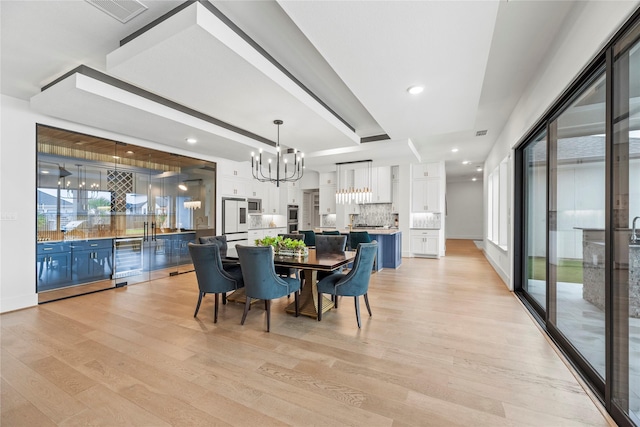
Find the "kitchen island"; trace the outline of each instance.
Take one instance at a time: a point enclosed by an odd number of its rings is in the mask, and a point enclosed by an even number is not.
[[[378,244],[378,253],[375,267],[377,272],[385,268],[399,268],[402,262],[402,232],[398,229],[374,228],[355,228],[350,231],[358,232],[363,231],[368,232],[372,240],[376,240]],[[314,230],[318,235],[325,231],[334,231],[337,229],[323,228],[319,228]],[[349,236],[349,230],[337,230],[343,235]]]

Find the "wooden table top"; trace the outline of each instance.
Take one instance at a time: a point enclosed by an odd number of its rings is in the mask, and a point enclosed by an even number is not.
[[[274,255],[274,264],[278,266],[294,267],[303,269],[307,269],[327,271],[331,271],[336,269],[353,261],[356,255],[356,251],[345,251],[341,253],[324,253],[318,254],[315,249],[309,248],[307,256],[292,256]],[[225,259],[230,260],[237,260],[238,258],[235,248],[229,248]]]

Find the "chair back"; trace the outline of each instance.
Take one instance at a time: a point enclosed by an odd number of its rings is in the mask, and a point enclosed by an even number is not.
[[[273,250],[271,246],[256,246],[235,245],[239,259],[245,286],[245,292],[248,297],[266,300],[276,299],[287,295],[293,291],[289,289],[289,284],[277,276],[275,271]]]
[[[303,235],[304,235],[304,242],[306,246],[308,246],[315,247],[316,243],[316,233],[312,230],[300,230],[299,233]]]
[[[349,245],[352,250],[357,250],[359,243],[371,243],[371,237],[367,231],[351,231],[349,234]]]
[[[322,231],[322,235],[340,235],[340,231],[336,230],[325,230],[327,231]]]
[[[326,235],[322,234],[316,236],[316,254],[337,253],[343,253],[346,249],[346,245],[347,235]]]
[[[304,240],[304,235],[300,234],[279,234],[277,235],[283,237],[283,239],[285,239],[289,238],[293,240]]]
[[[221,260],[220,249],[219,244],[197,244],[189,243],[188,246],[190,255],[193,262],[199,289],[201,292],[210,293],[222,293],[231,291],[242,287],[243,283],[224,271]]]
[[[199,237],[200,244],[217,244],[220,249],[220,254],[223,259],[227,256],[228,245],[227,242],[227,237],[225,234],[220,236],[207,236]]]
[[[368,288],[373,266],[378,248],[377,242],[375,240],[370,243],[362,243],[359,245],[352,269],[341,279],[335,284],[335,294],[345,296],[357,296],[367,293]]]

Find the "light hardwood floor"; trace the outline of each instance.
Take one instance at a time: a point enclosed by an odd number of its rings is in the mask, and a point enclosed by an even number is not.
[[[373,317],[369,318],[364,307],[362,330],[357,329],[352,299],[342,298],[340,307],[325,314],[322,321],[285,314],[286,298],[273,302],[271,332],[265,333],[265,313],[259,304],[253,307],[244,326],[239,325],[243,307],[232,303],[222,306],[217,325],[213,325],[213,296],[205,297],[198,318],[193,318],[198,289],[192,273],[52,303],[1,315],[1,426],[95,425],[116,426],[258,425],[473,426],[607,426],[606,420],[514,296],[507,289],[472,241],[447,241],[447,256],[441,259],[404,259],[399,270],[385,270],[372,276],[369,293]]]

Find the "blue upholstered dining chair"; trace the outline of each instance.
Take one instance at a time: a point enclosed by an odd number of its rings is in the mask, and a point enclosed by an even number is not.
[[[298,316],[298,305],[300,285],[300,280],[288,277],[280,277],[276,274],[274,266],[273,251],[270,246],[256,247],[240,245],[235,245],[237,250],[245,286],[245,293],[247,297],[244,311],[241,323],[243,325],[251,305],[251,298],[260,299],[264,300],[267,317],[267,332],[270,332],[270,300],[286,296],[293,292],[295,293],[295,315]]]
[[[217,244],[220,249],[220,253],[222,260],[223,267],[225,270],[230,269],[235,269],[238,265],[238,263],[234,261],[226,261],[227,253],[228,249],[227,236],[225,235],[218,236],[203,236],[199,237],[200,244]],[[225,301],[225,296],[223,293],[223,301]]]
[[[307,247],[315,247],[316,243],[316,238],[315,240],[316,235],[315,231],[311,230],[299,230],[300,234],[304,235],[304,242]]]
[[[324,230],[326,231],[322,231],[322,235],[340,235],[340,231],[338,230]]]
[[[342,254],[346,249],[347,235],[328,235],[322,234],[316,236],[316,254],[319,256],[323,254]],[[338,273],[343,271],[343,266],[332,272],[318,271],[317,275],[317,279],[320,280],[331,274]]]
[[[217,323],[219,301],[218,294],[223,293],[223,304],[226,304],[226,293],[232,291],[236,290],[244,286],[241,268],[237,265],[228,267],[224,269],[221,261],[220,248],[217,244],[197,244],[189,243],[188,246],[191,258],[193,262],[199,289],[199,295],[197,305],[194,314],[195,318],[198,313],[202,299],[207,293],[215,293],[214,323]]]
[[[358,244],[363,243],[370,243],[372,239],[367,231],[351,231],[349,234],[349,245],[351,250],[357,250]]]
[[[372,240],[368,232],[366,231],[351,231],[349,234],[349,244],[350,250],[355,251],[360,243],[370,243]],[[373,271],[377,270],[376,266],[376,262],[374,262],[374,266]]]
[[[362,243],[359,245],[352,269],[346,274],[339,273],[330,275],[319,281],[317,285],[318,296],[318,300],[322,302],[322,294],[326,293],[335,296],[355,296],[355,308],[358,327],[361,327],[359,300],[359,296],[363,295],[369,315],[372,316],[367,293],[373,265],[377,252],[377,243],[375,240],[370,243]],[[320,321],[322,316],[321,309],[318,312],[318,321]]]

